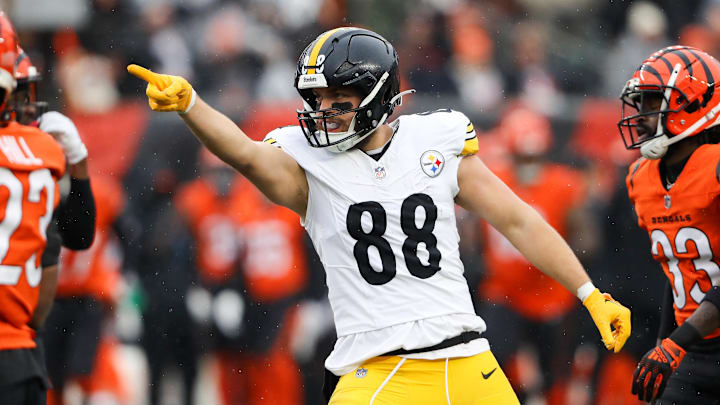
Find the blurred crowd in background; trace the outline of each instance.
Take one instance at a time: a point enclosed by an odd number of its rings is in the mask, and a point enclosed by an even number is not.
[[[609,356],[597,349],[600,339],[576,298],[529,267],[501,237],[469,214],[458,212],[462,254],[478,311],[488,322],[490,343],[525,404],[634,404],[629,387],[637,359],[655,343],[664,278],[659,267],[651,261],[647,236],[637,228],[624,188],[624,174],[636,154],[626,151],[615,126],[620,116],[619,92],[636,67],[654,51],[671,44],[691,45],[720,56],[720,1],[469,0],[0,0],[19,32],[21,44],[43,77],[39,97],[74,120],[89,151],[93,187],[98,198],[98,239],[88,253],[64,254],[60,298],[82,297],[103,321],[92,369],[74,369],[72,357],[84,352],[71,338],[47,349],[57,353],[54,402],[69,404],[319,404],[324,360],[334,341],[332,317],[326,302],[323,270],[294,213],[272,206],[243,178],[202,149],[175,114],[150,113],[141,82],[125,72],[126,64],[137,63],[159,72],[185,76],[206,101],[235,120],[252,138],[259,139],[276,127],[295,124],[300,100],[292,84],[298,55],[320,32],[342,25],[366,26],[391,40],[399,53],[403,89],[416,88],[398,113],[407,114],[448,107],[465,112],[473,121],[480,139],[480,157],[522,197],[532,204],[570,241],[599,288],[633,309],[633,334],[622,355]],[[61,332],[73,337],[84,333],[81,328]]]

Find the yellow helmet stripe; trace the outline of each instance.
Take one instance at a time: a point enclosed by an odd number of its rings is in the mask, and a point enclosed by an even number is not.
[[[309,57],[308,66],[315,66],[317,62],[317,58],[321,49],[323,45],[330,36],[334,33],[343,28],[336,28],[325,33],[319,38],[317,40],[311,52]],[[315,74],[316,68],[308,69],[307,74]]]

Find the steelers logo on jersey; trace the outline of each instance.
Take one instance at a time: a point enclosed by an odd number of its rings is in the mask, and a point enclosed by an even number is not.
[[[439,152],[435,150],[428,150],[422,154],[420,161],[421,167],[424,173],[430,177],[434,177],[438,176],[441,172],[443,168],[445,163],[445,159],[443,155]]]

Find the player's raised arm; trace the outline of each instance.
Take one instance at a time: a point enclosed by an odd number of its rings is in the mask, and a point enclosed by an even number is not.
[[[590,313],[598,329],[607,348],[618,352],[630,335],[630,311],[612,299],[609,295],[600,293],[592,284],[589,277],[567,243],[562,238],[536,211],[518,197],[475,156],[469,156],[462,159],[458,171],[458,184],[460,189],[455,201],[464,208],[479,214],[502,234],[536,267],[560,283],[571,292],[576,293]]]
[[[304,217],[307,203],[308,186],[304,171],[293,158],[281,150],[267,143],[251,141],[230,119],[207,104],[200,98],[189,83],[182,77],[155,73],[138,65],[129,65],[127,71],[148,83],[146,91],[150,107],[155,111],[177,111],[195,135],[209,150],[249,179],[273,202],[288,207]]]

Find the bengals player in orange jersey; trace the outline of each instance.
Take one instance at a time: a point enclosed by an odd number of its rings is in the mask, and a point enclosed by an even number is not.
[[[37,100],[36,88],[40,75],[17,43],[13,42],[16,47],[15,80],[16,86],[0,108],[3,128],[11,128],[7,121],[13,120],[22,125],[53,136],[55,149],[59,148],[65,158],[61,164],[64,170],[66,161],[70,182],[69,194],[60,200],[47,226],[46,238],[47,243],[42,255],[42,277],[37,288],[35,309],[28,324],[34,333],[35,348],[0,351],[0,368],[9,374],[0,373],[0,396],[4,403],[45,403],[45,391],[48,386],[42,340],[42,328],[53,302],[58,274],[57,262],[61,244],[72,249],[86,249],[93,241],[95,216],[86,163],[87,151],[70,121],[60,114],[54,112],[47,116],[42,125],[38,121],[38,116],[45,111],[45,103]],[[3,389],[12,386],[15,392],[2,395]],[[12,25],[2,15],[3,29]]]
[[[671,46],[656,52],[643,62],[622,91],[623,117],[618,125],[627,148],[639,148],[643,156],[630,166],[626,182],[630,199],[634,206],[639,225],[648,232],[651,240],[651,254],[660,263],[669,283],[664,310],[669,313],[674,309],[674,320],[679,326],[668,335],[672,321],[661,324],[658,346],[645,353],[633,376],[632,391],[640,400],[653,401],[657,404],[720,404],[720,270],[720,144],[720,62],[700,49],[682,46]]]
[[[285,208],[270,203],[243,177],[236,174],[230,167],[203,148],[200,153],[201,178],[189,183],[176,194],[175,204],[193,234],[199,283],[212,295],[212,313],[209,317],[217,338],[212,346],[219,364],[220,377],[219,381],[222,403],[229,405],[240,403],[254,405],[269,403],[280,405],[298,405],[303,403],[302,379],[291,350],[290,341],[295,322],[295,310],[299,295],[306,287],[308,274],[304,242],[304,232],[295,213]],[[198,295],[197,290],[187,295]]]
[[[576,312],[579,308],[574,295],[530,264],[512,244],[489,224],[483,223],[483,255],[486,266],[486,275],[479,288],[480,294],[490,302],[481,313],[488,324],[503,324],[502,328],[490,328],[485,333],[492,342],[503,342],[492,347],[500,364],[507,364],[523,345],[528,345],[537,356],[540,376],[532,379],[520,376],[512,380],[520,401],[524,402],[536,397],[549,397],[554,389],[561,391],[560,382],[570,376],[572,358],[578,319]],[[560,164],[549,162],[547,156],[552,144],[552,130],[548,118],[524,106],[513,106],[503,116],[497,129],[497,135],[508,150],[510,159],[490,168],[498,177],[523,200],[537,210],[562,237],[570,241],[577,251],[588,251],[594,249],[590,241],[597,240],[585,230],[594,229],[584,221],[590,216],[585,214],[585,181],[581,172]],[[584,230],[583,246],[579,246],[572,236]],[[539,303],[538,296],[545,297]]]
[[[56,265],[59,243],[46,249],[48,238],[47,230],[59,200],[58,180],[65,172],[65,159],[62,149],[51,136],[35,127],[25,126],[9,120],[9,114],[3,114],[0,129],[0,258],[0,396],[3,404],[43,404],[45,400],[45,385],[43,379],[42,365],[38,364],[36,353],[35,332],[32,326],[35,312],[46,313],[52,301],[38,302],[44,267]],[[16,87],[15,64],[18,54],[18,45],[14,28],[5,14],[0,12],[0,92],[1,110],[5,110],[9,97]]]

